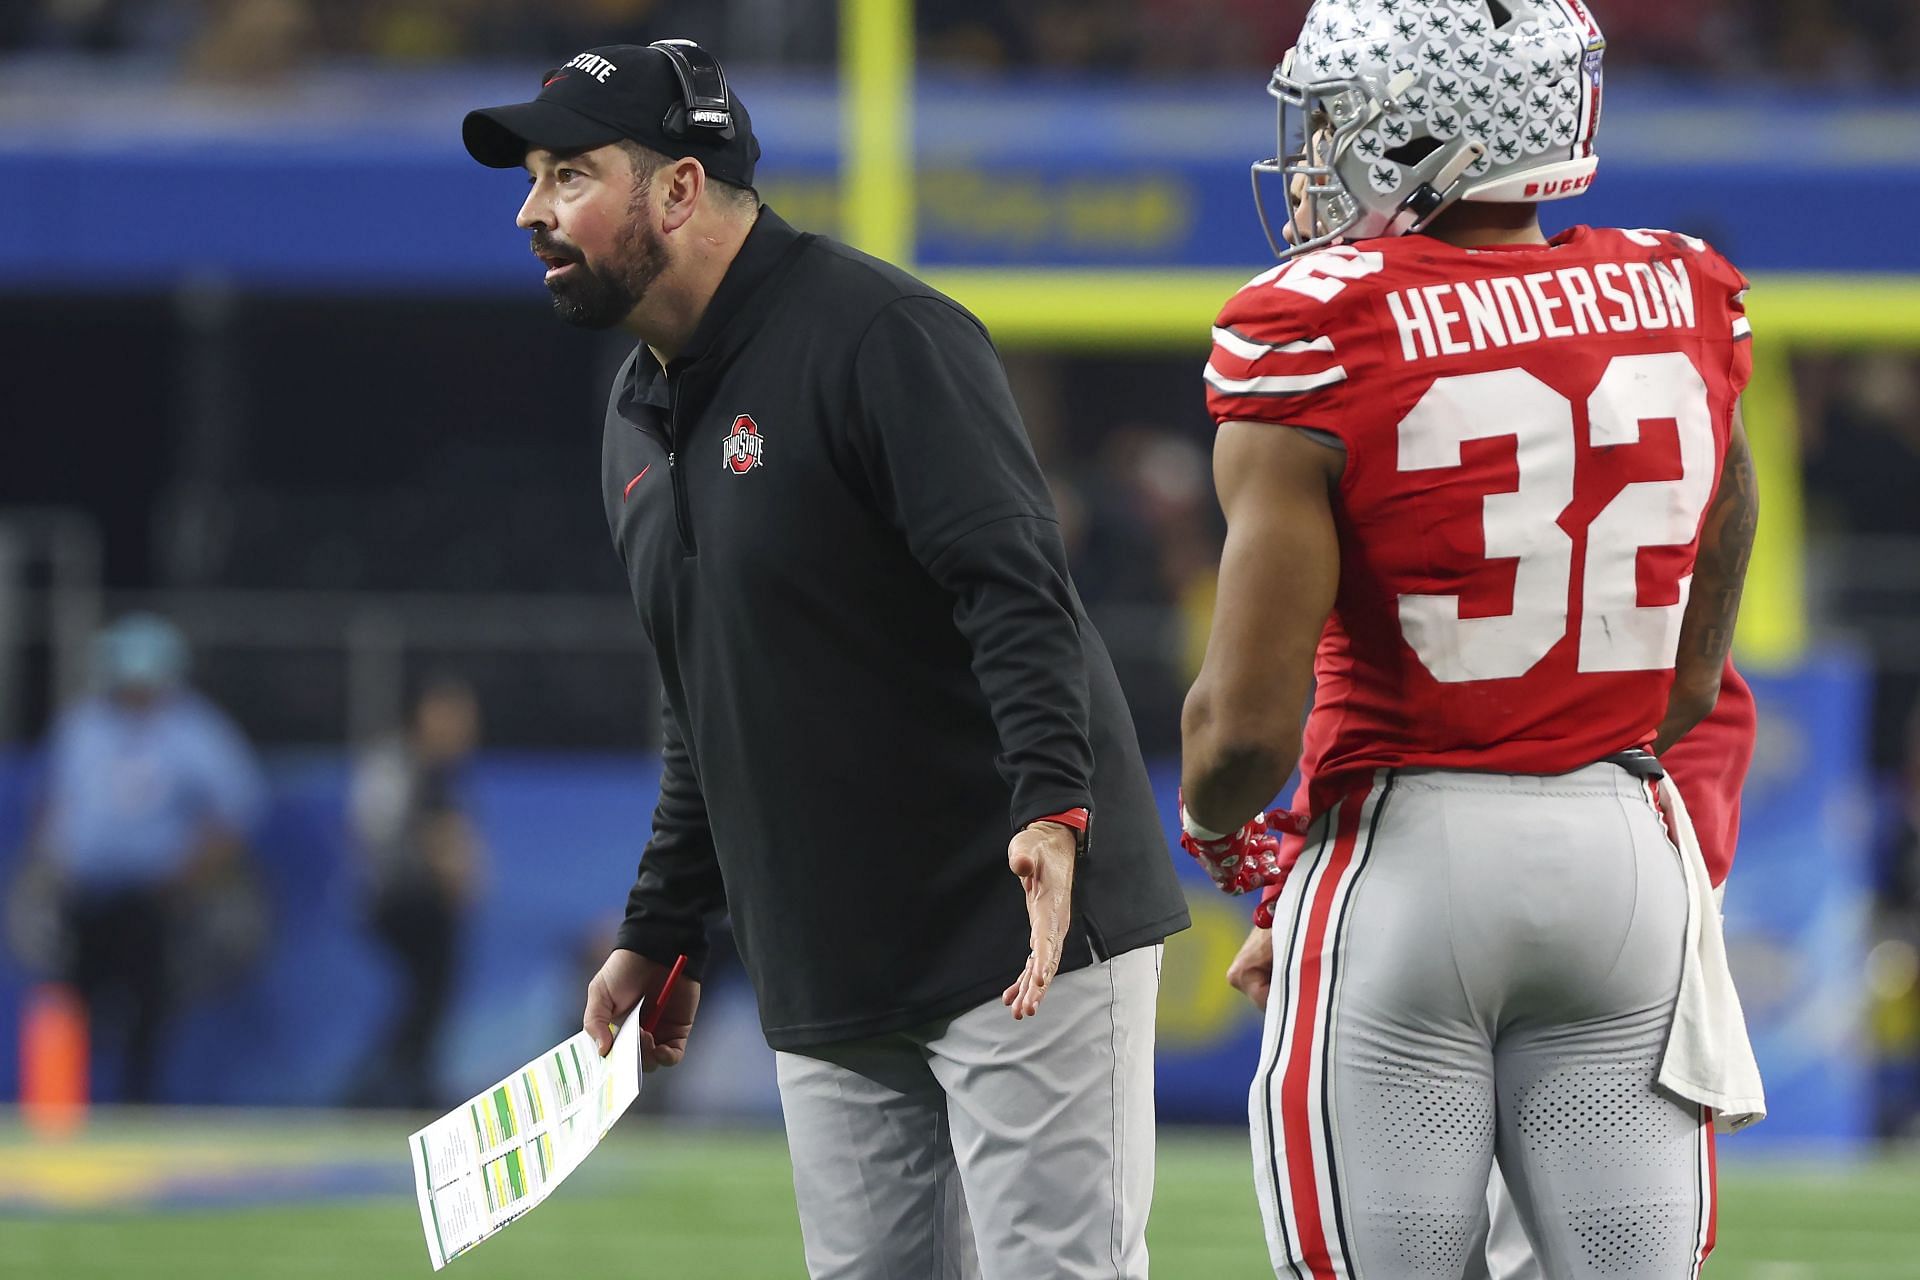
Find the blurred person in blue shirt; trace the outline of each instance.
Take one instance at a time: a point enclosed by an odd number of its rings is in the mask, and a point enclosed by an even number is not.
[[[185,684],[188,650],[177,628],[152,615],[129,615],[101,632],[94,645],[96,691],[58,716],[48,739],[46,786],[34,850],[57,886],[63,929],[63,970],[87,1007],[94,1046],[118,1046],[123,1060],[122,1096],[133,1103],[154,1101],[164,1033],[176,1003],[179,962],[196,906],[236,875],[265,800],[263,781],[247,740],[221,711]]]

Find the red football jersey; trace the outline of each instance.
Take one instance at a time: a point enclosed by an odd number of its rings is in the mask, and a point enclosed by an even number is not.
[[[1261,275],[1229,300],[1217,323],[1206,378],[1212,417],[1307,429],[1336,439],[1347,457],[1335,504],[1341,555],[1339,594],[1317,650],[1315,703],[1306,727],[1302,765],[1314,814],[1377,767],[1420,766],[1538,774],[1562,773],[1651,740],[1667,702],[1699,530],[1720,475],[1738,397],[1752,373],[1742,275],[1703,242],[1673,233],[1574,228],[1545,245],[1466,250],[1421,235],[1382,239],[1310,253]]]

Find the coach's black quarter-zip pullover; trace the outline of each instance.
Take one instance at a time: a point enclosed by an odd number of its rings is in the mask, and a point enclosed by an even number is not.
[[[657,960],[705,956],[708,921],[728,910],[771,1045],[784,1050],[904,1029],[983,1003],[1016,979],[1029,949],[1024,898],[1005,858],[1011,834],[1035,819],[1084,805],[1093,814],[1063,969],[1155,942],[1187,925],[1187,914],[1113,665],[1071,586],[1054,508],[991,342],[974,316],[906,273],[825,238],[801,234],[764,209],[682,353],[664,370],[643,345],[618,375],[604,422],[603,494],[610,527],[664,680],[664,770],[658,807],[618,943]]]

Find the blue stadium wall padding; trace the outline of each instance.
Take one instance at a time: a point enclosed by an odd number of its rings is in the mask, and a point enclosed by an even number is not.
[[[1864,1142],[1871,1114],[1869,1067],[1862,1035],[1862,970],[1869,887],[1865,739],[1867,682],[1859,662],[1832,653],[1791,674],[1754,677],[1763,726],[1727,906],[1730,947],[1768,1087],[1772,1118],[1737,1141],[1740,1148]],[[463,1098],[576,1029],[583,984],[605,952],[647,832],[658,779],[657,762],[645,757],[492,755],[476,767],[470,790],[489,855],[484,893],[466,932],[459,996],[442,1049],[439,1077],[450,1096]],[[391,966],[364,926],[355,864],[344,821],[346,765],[336,753],[278,756],[271,765],[275,804],[256,847],[273,907],[273,941],[256,973],[197,1008],[182,1025],[165,1071],[165,1095],[176,1102],[321,1106],[342,1100],[396,999]],[[1163,1118],[1241,1124],[1260,1034],[1258,1018],[1221,976],[1247,931],[1247,903],[1224,899],[1172,845],[1176,767],[1163,760],[1152,769],[1166,835],[1194,907],[1195,927],[1170,942],[1163,974],[1157,1081]],[[750,998],[737,971],[719,974],[703,1003],[701,1072],[672,1086],[675,1110],[765,1116],[774,1110],[770,1056],[753,1029]],[[0,883],[11,883],[28,810],[31,762],[16,755],[0,761]],[[32,976],[10,955],[0,958],[0,1099],[17,1096],[19,1002]]]

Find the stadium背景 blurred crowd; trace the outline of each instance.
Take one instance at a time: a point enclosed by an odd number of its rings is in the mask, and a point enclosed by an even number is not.
[[[0,8],[0,50],[63,50],[170,58],[190,69],[262,76],[315,59],[341,57],[417,63],[526,57],[530,49],[559,54],[604,41],[611,30],[630,40],[684,35],[718,44],[737,60],[817,64],[834,59],[837,0],[327,0],[13,0]],[[1181,73],[1276,62],[1310,0],[921,0],[914,6],[924,62],[955,67]],[[1710,77],[1771,75],[1899,84],[1920,77],[1920,9],[1905,0],[1710,0],[1677,6],[1666,0],[1608,0],[1600,8],[1614,67]]]

